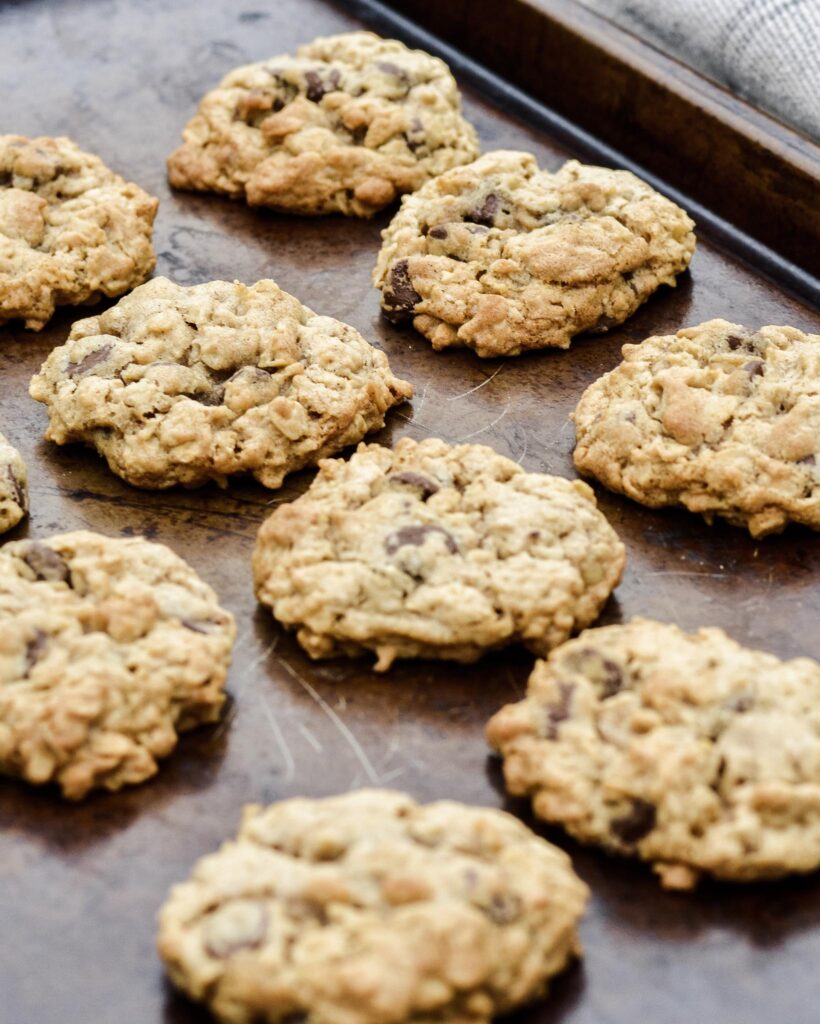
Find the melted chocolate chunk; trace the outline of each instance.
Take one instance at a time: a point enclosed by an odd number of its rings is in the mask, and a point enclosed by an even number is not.
[[[416,304],[421,300],[421,296],[414,290],[409,276],[407,259],[402,259],[395,262],[390,272],[388,289],[384,292],[385,314],[389,319],[397,322],[405,318],[413,312]]]
[[[558,727],[561,722],[566,720],[570,717],[572,697],[575,687],[573,683],[559,682],[559,700],[555,703],[547,706],[546,738],[555,741],[558,737]]]
[[[387,61],[376,61],[375,66],[384,73],[398,78],[403,84],[408,85],[411,80],[407,72],[394,63]]]
[[[465,215],[464,219],[471,222],[488,227],[494,226],[495,221],[495,217],[500,207],[500,200],[498,195],[494,193],[489,193],[480,205]]]
[[[751,377],[764,375],[764,362],[759,359],[755,359],[748,362],[743,366],[743,370]]]
[[[225,390],[223,386],[218,386],[209,391],[186,394],[185,396],[200,404],[211,407],[223,404]]]
[[[75,378],[83,374],[105,361],[111,351],[111,343],[106,343],[96,350],[91,352],[83,358],[80,362],[75,364],[69,363],[66,369],[67,374],[71,378]]]
[[[605,657],[597,650],[593,648],[583,648],[573,652],[564,659],[564,663],[569,670],[587,677],[592,683],[600,688],[600,699],[605,700],[612,697],[622,689],[624,680],[621,668],[613,661]]]
[[[730,350],[737,350],[743,344],[744,338],[738,335],[729,335],[726,340]]]
[[[731,711],[738,713],[745,713],[753,707],[754,703],[754,695],[749,692],[742,692],[732,696],[725,701],[724,707]]]
[[[448,229],[443,226],[437,226],[430,229],[428,233],[430,237],[438,239],[444,239],[448,237]]]
[[[422,500],[425,501],[431,496],[440,490],[440,485],[434,480],[422,474],[411,471],[404,471],[392,474],[388,478],[389,482],[404,485],[420,491]]]
[[[317,103],[321,101],[324,95],[337,89],[340,83],[340,72],[336,69],[331,69],[324,81],[317,71],[305,71],[305,78],[307,85],[306,95],[308,100]]]
[[[492,896],[490,904],[482,909],[493,922],[500,925],[508,924],[520,918],[523,907],[523,903],[520,897],[513,893],[497,893]]]
[[[817,460],[815,454],[810,454],[797,460],[797,463],[810,466],[813,466],[817,464]]]
[[[30,541],[21,555],[22,559],[35,574],[37,579],[55,582],[70,582],[69,568],[66,562],[58,553],[46,545],[36,541]]]
[[[25,667],[24,676],[28,677],[31,670],[40,658],[48,645],[48,635],[43,631],[38,628],[35,631],[34,637],[27,642],[25,654]]]
[[[326,925],[329,919],[325,905],[313,899],[306,897],[294,896],[287,899],[286,906],[287,913],[292,917],[303,920],[308,919],[313,920],[322,925]]]
[[[629,812],[622,817],[614,819],[610,822],[610,832],[624,844],[633,845],[652,831],[655,827],[657,814],[655,805],[640,798],[632,798],[632,806]]]
[[[21,482],[17,477],[12,467],[8,464],[5,468],[5,474],[12,491],[14,499],[21,510],[26,511],[27,507],[26,495]]]
[[[412,121],[408,130],[404,133],[404,137],[409,149],[414,153],[427,142],[422,121],[417,116]]]
[[[388,555],[394,555],[402,546],[422,546],[429,535],[437,533],[443,536],[447,550],[454,554],[459,552],[458,546],[455,540],[448,531],[439,526],[423,524],[425,525],[412,525],[403,527],[392,533],[385,539],[384,546]]]

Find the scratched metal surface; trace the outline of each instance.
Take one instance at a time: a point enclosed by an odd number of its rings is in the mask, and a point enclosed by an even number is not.
[[[279,493],[238,481],[230,489],[149,493],[132,489],[110,474],[95,455],[78,447],[59,449],[41,441],[46,415],[26,394],[27,379],[80,313],[68,311],[40,335],[0,329],[0,427],[20,447],[29,463],[33,512],[13,538],[87,527],[113,535],[141,533],[169,544],[200,571],[238,618],[239,636],[228,686],[233,701],[221,725],[185,737],[154,781],[117,795],[97,795],[76,807],[12,781],[0,782],[0,1023],[5,1024],[177,1024],[206,1021],[206,1014],[169,990],[153,951],[154,915],[169,886],[236,828],[241,804],[300,794],[321,796],[364,784],[394,784],[423,799],[445,797],[504,807],[498,769],[486,751],[481,728],[492,711],[522,692],[532,659],[517,650],[466,668],[428,663],[402,664],[387,678],[374,677],[366,660],[311,663],[253,600],[249,562],[255,531],[273,504],[302,493],[312,474],[300,473]],[[621,344],[719,315],[751,325],[782,323],[818,330],[817,316],[704,239],[680,288],[657,295],[626,326],[607,337],[578,341],[571,351],[484,363],[469,353],[434,355],[422,339],[382,322],[369,276],[386,216],[371,223],[280,218],[212,197],[169,193],[162,164],[201,93],[232,66],[289,49],[312,36],[355,26],[343,9],[313,0],[285,0],[258,10],[224,0],[127,3],[116,0],[0,3],[0,131],[66,134],[162,198],[155,236],[159,271],[187,284],[222,276],[252,281],[269,275],[314,308],[349,321],[389,353],[393,367],[416,384],[417,399],[394,413],[378,439],[386,443],[404,434],[486,442],[531,469],[570,476],[573,435],[567,416],[585,385],[617,362]],[[661,894],[647,869],[579,848],[551,832],[570,852],[595,893],[582,929],[587,958],[556,983],[551,999],[519,1015],[520,1022],[595,1024],[719,1022],[816,1022],[820,985],[820,887],[817,877],[749,888],[707,885],[693,897]],[[600,502],[628,546],[628,570],[604,621],[648,613],[690,629],[709,622],[781,655],[820,655],[820,538],[798,529],[757,544],[729,526],[709,527],[684,513],[648,511],[602,492]],[[466,105],[486,147],[527,147],[553,168],[570,155],[469,92]]]

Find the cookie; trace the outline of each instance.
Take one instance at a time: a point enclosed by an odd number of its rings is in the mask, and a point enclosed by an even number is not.
[[[166,547],[140,538],[114,539],[84,530],[47,539],[10,542],[0,549],[0,773],[38,784],[56,782],[68,799],[80,799],[95,786],[111,790],[146,780],[157,771],[157,760],[172,753],[179,732],[218,719],[235,630],[232,616],[218,605],[215,594],[190,567]]]
[[[495,150],[467,166],[450,170],[403,200],[399,211],[382,234],[383,244],[372,279],[382,293],[382,310],[395,322],[407,320],[438,349],[467,346],[486,358],[545,348],[567,348],[576,333],[605,331],[623,322],[662,284],[674,286],[676,276],[687,268],[695,246],[694,224],[685,212],[630,173],[568,162],[555,173],[539,169],[531,153]]]
[[[378,670],[387,670],[396,658],[430,657],[472,662],[488,650],[519,642],[542,654],[594,620],[620,579],[625,559],[624,547],[597,507],[591,489],[581,482],[526,471],[486,446],[464,444],[452,447],[435,438],[417,442],[403,437],[392,451],[377,445],[361,445],[350,461],[324,460],[310,489],[293,503],[280,505],[259,530],[253,560],[256,594],[284,626],[298,628],[298,641],[313,658],[375,651]]]
[[[487,740],[504,757],[504,776],[510,794],[531,797],[536,816],[560,825],[580,841],[651,862],[666,888],[691,888],[703,872],[723,880],[748,881],[816,870],[820,863],[820,664],[807,658],[782,661],[768,653],[741,647],[718,628],[703,629],[691,636],[672,625],[636,618],[631,623],[588,630],[538,663],[529,680],[526,698],[499,711],[488,723]]]
[[[386,356],[371,346],[353,327],[314,313],[268,279],[252,285],[215,281],[186,288],[159,277],[140,287],[101,315],[75,323],[67,343],[53,351],[31,383],[30,395],[48,406],[50,421],[45,437],[60,444],[84,441],[105,457],[111,470],[135,486],[146,488],[194,487],[212,480],[224,486],[229,475],[248,472],[266,487],[278,488],[286,474],[359,441],[365,434],[383,426],[386,410],[411,396],[412,386],[392,375]]]
[[[624,362],[587,388],[574,413],[577,441],[574,457],[577,470],[651,508],[679,504],[712,522],[716,515],[748,530],[755,538],[782,531],[790,521],[820,530],[820,338],[789,327],[766,326],[754,332],[720,319],[623,348]]]
[[[438,58],[368,32],[356,32],[318,39],[298,49],[296,56],[282,55],[232,70],[204,99],[183,133],[184,143],[168,159],[169,180],[174,187],[217,192],[244,199],[251,205],[310,215],[337,213],[367,218],[434,175],[475,158],[479,151],[475,129],[462,117],[458,88],[446,64]]]
[[[29,506],[26,465],[17,450],[0,433],[0,533],[8,531],[24,518],[28,511]]]
[[[189,880],[174,887],[160,914],[158,949],[175,984],[194,999],[206,1002],[219,1020],[228,1024],[301,1020],[311,1024],[397,1024],[426,1021],[444,1024],[481,1024],[545,993],[550,978],[581,953],[576,927],[589,893],[573,871],[568,856],[506,813],[446,801],[421,806],[402,793],[372,789],[320,800],[292,799],[265,808],[247,807],[237,838],[197,863]]]
[[[98,157],[82,151],[70,138],[28,138],[17,135],[0,135],[0,324],[20,317],[29,329],[40,330],[52,316],[56,306],[95,303],[103,297],[118,297],[147,278],[157,262],[151,241],[158,200],[110,170]]]

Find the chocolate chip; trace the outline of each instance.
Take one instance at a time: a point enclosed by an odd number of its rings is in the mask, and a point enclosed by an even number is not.
[[[400,79],[405,83],[409,82],[409,77],[405,71],[394,63],[386,61],[378,61],[374,64],[377,68],[386,74],[394,76]]]
[[[629,812],[622,817],[614,819],[610,822],[610,832],[624,844],[633,845],[652,831],[655,827],[657,814],[655,805],[640,798],[632,798],[632,806]]]
[[[497,893],[492,896],[490,904],[482,909],[493,922],[500,925],[508,924],[520,918],[523,907],[523,902],[517,894],[511,893]]]
[[[388,555],[392,555],[403,546],[422,546],[429,535],[437,533],[444,537],[447,549],[453,554],[458,553],[458,545],[450,533],[441,527],[433,525],[423,524],[425,525],[412,525],[403,527],[392,533],[385,539],[384,546]]]
[[[24,676],[28,677],[31,670],[40,658],[48,644],[48,635],[43,631],[36,627],[34,637],[27,642],[25,654],[25,669]]]
[[[319,73],[315,71],[305,71],[305,78],[307,85],[306,95],[308,100],[318,103],[328,93],[337,89],[340,83],[340,72],[336,69],[331,69],[327,76],[326,81],[323,81]]]
[[[190,393],[183,396],[190,398],[200,404],[211,407],[223,404],[225,390],[223,386],[218,386],[209,391]]]
[[[566,720],[570,717],[572,698],[575,687],[573,683],[559,682],[559,698],[557,702],[547,706],[546,738],[550,740],[556,740],[558,736],[558,727],[559,723]]]
[[[394,322],[405,318],[414,311],[416,304],[421,300],[421,296],[416,292],[410,280],[407,259],[401,259],[394,263],[390,272],[388,289],[384,292],[385,315]]]
[[[424,502],[431,496],[440,490],[440,485],[434,480],[429,477],[412,471],[404,471],[392,474],[388,478],[389,482],[405,485],[421,492],[421,497]]]
[[[29,541],[26,545],[24,550],[20,557],[35,574],[37,579],[55,582],[69,582],[69,567],[63,558],[55,551],[46,545],[36,541]]]
[[[430,229],[428,233],[430,237],[438,239],[444,239],[448,237],[448,229],[443,226],[437,226]]]
[[[729,710],[738,713],[743,713],[751,709],[754,704],[754,695],[749,692],[742,692],[732,696],[724,702],[724,707]]]
[[[729,335],[726,340],[730,350],[737,350],[743,343],[743,338],[737,335]]]
[[[489,193],[480,205],[465,215],[464,219],[468,221],[489,227],[494,226],[495,221],[495,217],[500,207],[500,200],[497,194],[493,193]]]
[[[817,460],[815,454],[810,454],[797,460],[797,463],[810,466],[813,466],[817,464]]]
[[[267,933],[269,922],[268,908],[260,904],[248,909],[251,915],[236,930],[238,934],[232,937],[215,935],[205,940],[205,948],[210,955],[218,959],[225,959],[243,950],[256,948],[261,945]]]
[[[66,370],[69,377],[72,378],[78,377],[94,367],[105,361],[111,351],[111,343],[106,343],[98,349],[91,352],[83,358],[80,362],[75,364],[69,363]]]
[[[26,511],[27,507],[26,493],[12,466],[8,465],[5,468],[5,474],[14,497],[14,500],[21,510]]]
[[[220,625],[210,620],[197,620],[184,618],[180,620],[182,626],[191,631],[203,634],[211,634],[216,632]]]
[[[759,359],[754,359],[743,365],[743,370],[748,373],[751,378],[757,375],[762,376],[764,375],[764,362]]]
[[[414,117],[408,130],[404,133],[404,137],[409,149],[414,153],[426,143],[426,136],[424,130],[424,126],[420,118]],[[420,136],[415,139],[414,136]]]
[[[622,689],[624,680],[622,671],[619,665],[604,656],[597,649],[585,647],[572,652],[564,658],[564,665],[571,671],[587,677],[592,683],[600,688],[600,699],[605,700],[612,697]]]
[[[600,682],[602,689],[601,699],[605,700],[612,697],[621,690],[623,683],[623,677],[619,666],[608,659],[603,659],[604,677]]]
[[[7,170],[2,170],[0,173],[0,187],[10,186],[12,182],[13,178],[12,172]]]
[[[302,920],[309,919],[325,926],[329,920],[325,905],[308,897],[294,896],[288,898],[285,905],[289,916]]]

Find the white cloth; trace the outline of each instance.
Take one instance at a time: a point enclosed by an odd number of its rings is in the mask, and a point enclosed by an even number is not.
[[[581,0],[588,7],[729,88],[734,93],[820,141],[820,0]]]

